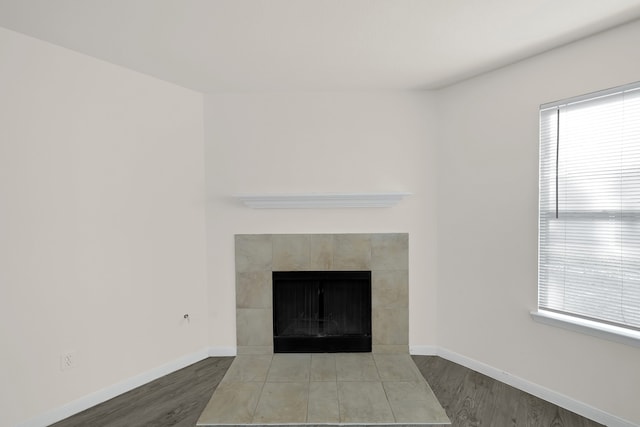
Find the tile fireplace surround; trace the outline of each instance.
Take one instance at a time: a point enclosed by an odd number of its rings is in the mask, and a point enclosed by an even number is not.
[[[272,271],[324,271],[367,270],[372,272],[372,353],[408,353],[408,233],[379,233],[375,234],[280,234],[235,235],[236,291],[236,329],[238,354],[273,354]]]

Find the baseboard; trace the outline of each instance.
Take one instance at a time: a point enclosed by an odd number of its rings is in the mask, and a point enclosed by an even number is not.
[[[419,355],[432,356],[439,355],[439,348],[436,346],[410,346],[409,349],[410,354],[415,355]]]
[[[441,348],[437,348],[437,355],[452,362],[456,363],[478,372],[523,391],[559,406],[582,416],[610,427],[637,427],[636,424],[628,421],[557,392],[483,363],[449,350]]]
[[[138,387],[159,378],[195,363],[205,359],[210,356],[210,349],[205,349],[182,357],[173,361],[150,370],[123,381],[110,386],[47,412],[17,425],[16,427],[45,427],[62,420]]]

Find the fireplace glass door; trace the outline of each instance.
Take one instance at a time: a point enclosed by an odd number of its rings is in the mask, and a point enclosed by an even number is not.
[[[371,352],[371,271],[312,271],[310,272],[273,272],[273,300],[274,352],[279,353],[312,352]]]

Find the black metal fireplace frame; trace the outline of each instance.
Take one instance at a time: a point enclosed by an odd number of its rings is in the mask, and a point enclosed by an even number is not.
[[[293,272],[277,272],[273,271],[273,333],[274,353],[323,353],[346,352],[371,352],[372,348],[371,317],[371,271],[315,271]],[[319,288],[319,309],[318,318],[320,324],[326,320],[324,313],[324,283],[337,279],[344,280],[351,280],[360,285],[363,293],[364,308],[368,313],[368,317],[364,323],[362,332],[355,334],[344,334],[339,335],[321,334],[312,336],[304,335],[291,335],[281,336],[277,329],[276,316],[278,312],[278,305],[276,287],[283,281],[317,281]]]

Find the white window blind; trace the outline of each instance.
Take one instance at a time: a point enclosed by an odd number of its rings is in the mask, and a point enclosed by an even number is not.
[[[585,318],[640,331],[640,83],[626,86],[541,106],[540,115],[539,270],[539,309]]]

